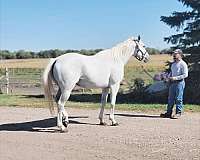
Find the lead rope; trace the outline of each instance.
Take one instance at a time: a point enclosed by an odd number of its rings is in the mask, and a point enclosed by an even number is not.
[[[143,65],[141,65],[141,67],[144,73],[146,73],[150,78],[154,79],[154,77],[145,69]]]

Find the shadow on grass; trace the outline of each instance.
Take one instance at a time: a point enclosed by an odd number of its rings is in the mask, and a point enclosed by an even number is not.
[[[166,100],[160,99],[160,98],[155,96],[141,95],[143,94],[139,95],[130,93],[125,94],[119,93],[117,95],[117,99],[116,103],[121,104],[147,104],[151,103],[158,104],[164,104],[168,101]],[[101,94],[97,94],[85,93],[81,94],[82,93],[78,94],[71,94],[69,100],[69,101],[76,102],[85,102],[100,103],[101,98]],[[44,98],[44,95],[24,95],[25,98]],[[108,95],[108,102],[110,102],[110,95]],[[167,99],[167,96],[166,97]]]

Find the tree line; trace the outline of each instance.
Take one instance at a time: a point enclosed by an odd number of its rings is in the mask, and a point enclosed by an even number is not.
[[[22,59],[39,58],[54,58],[61,55],[68,53],[74,53],[74,52],[86,55],[93,55],[102,50],[103,49],[87,50],[84,49],[80,50],[70,50],[72,49],[67,50],[51,49],[49,50],[44,50],[37,52],[21,50],[17,51],[12,51],[14,52],[7,50],[0,50],[0,58],[3,59]]]
[[[0,51],[0,59],[22,59],[39,58],[54,58],[67,53],[75,53],[75,52],[80,54],[87,55],[93,55],[103,50],[104,49],[92,49],[86,50],[88,49],[75,50],[71,49],[65,50],[55,49],[51,49],[49,50],[45,50],[37,52],[21,50],[17,51],[1,50]],[[153,48],[147,48],[147,51],[152,55],[158,54],[162,54],[169,53],[169,49],[160,50]]]

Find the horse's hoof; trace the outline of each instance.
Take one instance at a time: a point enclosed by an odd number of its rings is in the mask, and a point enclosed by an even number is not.
[[[66,127],[63,131],[61,128],[60,133],[67,133],[68,131],[68,129]]]
[[[105,122],[100,122],[100,125],[105,126],[107,126],[107,123]]]
[[[59,126],[61,127],[57,127],[59,128],[58,132],[63,133],[69,132],[67,131],[69,130],[65,127],[63,126]]]
[[[60,133],[67,133],[68,131],[68,129],[66,127],[64,130],[60,130]]]
[[[120,124],[116,122],[117,123],[112,123],[111,127],[112,126],[118,126]]]

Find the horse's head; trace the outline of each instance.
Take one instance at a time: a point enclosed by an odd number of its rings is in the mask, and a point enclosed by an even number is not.
[[[139,35],[137,39],[132,38],[134,39],[132,39],[135,43],[135,49],[133,55],[134,57],[140,61],[144,61],[145,63],[148,62],[149,58],[149,53],[146,51],[144,43],[141,41],[140,37]]]

